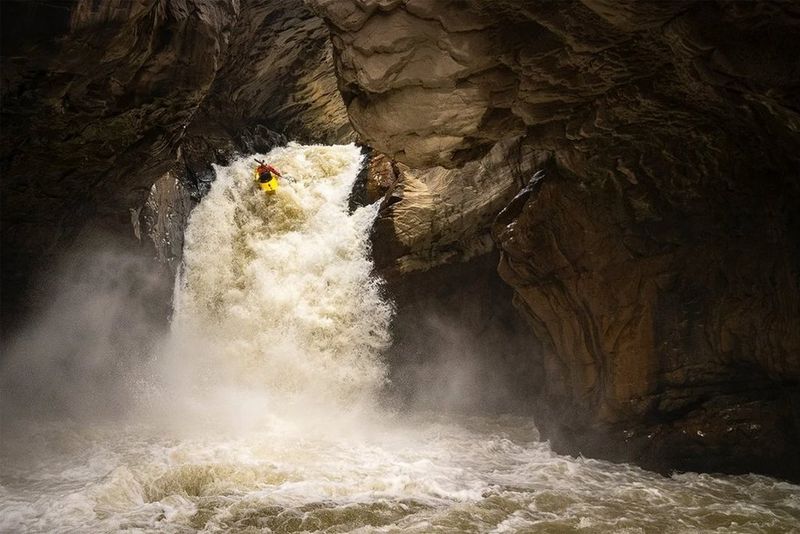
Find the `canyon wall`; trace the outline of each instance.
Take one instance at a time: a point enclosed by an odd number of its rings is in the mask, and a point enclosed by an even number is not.
[[[398,301],[395,379],[399,383],[459,362],[454,352],[473,353],[467,390],[485,374],[489,403],[528,397],[539,427],[557,450],[638,462],[651,468],[763,472],[800,479],[800,251],[800,126],[799,9],[791,3],[601,0],[526,2],[519,0],[311,0],[319,19],[301,0],[181,0],[33,2],[2,1],[2,280],[3,322],[46,297],[40,282],[67,250],[88,242],[121,242],[174,268],[180,260],[183,223],[211,180],[210,163],[225,163],[236,152],[264,151],[288,139],[326,142],[360,140],[375,148],[364,198],[383,198],[372,239],[376,264]],[[522,322],[504,306],[511,298],[526,320]],[[437,352],[446,352],[456,360],[428,361]],[[497,271],[511,289],[498,286]]]
[[[535,167],[525,166],[529,185],[498,214],[491,233],[502,252],[498,272],[514,289],[514,303],[525,314],[544,349],[529,351],[542,371],[536,421],[557,450],[638,462],[651,468],[762,472],[800,478],[800,292],[800,185],[800,72],[794,51],[800,46],[800,11],[793,3],[651,2],[589,0],[566,2],[377,0],[351,1],[313,0],[312,5],[330,26],[340,89],[353,125],[363,139],[398,162],[393,165],[409,177],[400,194],[389,193],[377,227],[376,252],[413,271],[442,256],[440,236],[454,243],[469,243],[479,225],[447,219],[447,191],[456,191],[456,200],[475,183],[475,164],[513,138]],[[515,189],[498,164],[481,176],[475,194],[490,212]],[[469,228],[461,238],[450,239],[451,228]],[[453,247],[466,258],[471,247]]]

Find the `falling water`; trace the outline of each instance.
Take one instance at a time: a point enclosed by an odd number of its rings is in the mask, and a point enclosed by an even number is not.
[[[0,516],[1,532],[309,532],[786,532],[800,524],[800,487],[766,477],[683,474],[666,478],[631,466],[557,455],[542,441],[529,417],[446,417],[434,414],[403,414],[388,411],[375,401],[388,375],[380,353],[389,341],[391,310],[371,273],[367,238],[376,207],[347,211],[347,198],[361,163],[356,146],[290,146],[263,155],[246,157],[220,168],[211,192],[193,213],[186,233],[185,260],[176,290],[172,330],[143,368],[124,382],[135,400],[127,417],[114,422],[79,422],[66,419],[25,425],[12,440],[4,440]],[[270,197],[255,188],[251,174],[255,157],[265,157],[287,175],[277,193]]]
[[[217,406],[232,408],[241,417],[243,392],[256,397],[259,411],[268,405],[271,415],[283,410],[294,410],[294,417],[327,419],[333,414],[367,408],[385,381],[386,370],[379,353],[389,342],[391,307],[382,298],[378,281],[371,274],[367,237],[377,206],[360,208],[351,214],[347,210],[348,198],[361,164],[360,150],[353,146],[301,146],[293,144],[270,152],[269,161],[286,175],[279,190],[270,197],[253,186],[255,157],[241,158],[226,168],[217,168],[217,180],[207,198],[194,210],[186,233],[184,266],[177,293],[170,354],[182,381],[181,391],[207,396],[234,395],[237,400],[218,398]]]

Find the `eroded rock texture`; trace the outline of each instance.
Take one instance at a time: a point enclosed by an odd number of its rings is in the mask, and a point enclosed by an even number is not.
[[[800,45],[800,10],[792,3],[577,1],[570,2],[377,0],[352,1],[313,0],[315,8],[330,24],[341,88],[353,125],[368,143],[411,167],[456,166],[482,158],[493,146],[512,137],[539,162],[540,178],[504,210],[493,229],[502,252],[499,271],[515,290],[515,303],[529,318],[545,348],[542,358],[544,392],[536,406],[541,427],[559,450],[631,460],[659,469],[753,470],[800,478],[800,293],[800,185],[800,71],[795,53]],[[402,199],[394,209],[395,247],[426,240],[403,228],[403,218],[423,228],[431,216],[403,214]],[[429,190],[410,181],[407,196],[423,197]],[[471,172],[454,175],[452,189],[467,185]]]
[[[382,156],[372,160],[372,174],[389,185],[381,204],[372,239],[376,264],[383,276],[392,279],[412,272],[427,270],[440,265],[463,262],[488,253],[494,248],[489,229],[495,216],[514,196],[525,183],[536,163],[534,151],[521,146],[519,139],[511,138],[496,145],[492,151],[479,161],[470,162],[460,169],[447,169],[443,167],[416,169]]]
[[[108,234],[113,242],[132,237],[142,208],[154,182],[168,172],[193,194],[209,180],[210,162],[225,163],[233,153],[268,149],[285,140],[283,133],[304,141],[349,140],[353,136],[336,85],[326,27],[299,1],[182,0],[33,2],[10,0],[2,2],[3,37],[2,60],[2,269],[4,314],[15,313],[36,269],[49,270],[65,249],[84,235]],[[153,194],[168,205],[179,206],[186,191],[173,190],[178,196],[168,200],[162,191]]]

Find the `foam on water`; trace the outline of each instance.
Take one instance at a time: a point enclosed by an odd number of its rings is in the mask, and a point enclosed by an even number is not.
[[[753,476],[726,477],[686,474],[667,478],[630,466],[556,455],[538,437],[530,421],[522,418],[472,419],[444,422],[431,415],[410,419],[390,419],[368,436],[304,437],[270,429],[245,435],[171,439],[142,427],[93,429],[75,432],[54,428],[31,431],[30,441],[43,447],[29,455],[35,470],[9,468],[0,497],[3,531],[58,532],[114,532],[127,529],[148,532],[222,531],[333,532],[439,531],[448,532],[789,532],[800,522],[800,488],[765,477]]]
[[[186,235],[185,263],[178,286],[173,331],[150,366],[148,380],[137,379],[141,401],[132,420],[92,425],[69,421],[29,424],[3,445],[0,532],[396,532],[786,532],[800,524],[800,487],[760,476],[722,477],[692,474],[664,477],[630,466],[556,455],[540,437],[529,418],[505,417],[452,419],[433,414],[401,415],[383,413],[373,401],[387,374],[379,353],[389,340],[390,305],[383,301],[368,258],[367,237],[376,207],[347,212],[346,201],[361,161],[357,147],[290,146],[270,152],[267,159],[294,180],[285,180],[275,197],[266,197],[252,186],[252,156],[219,168],[211,193],[194,212]]]

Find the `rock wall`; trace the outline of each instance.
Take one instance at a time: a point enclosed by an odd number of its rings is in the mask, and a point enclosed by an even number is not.
[[[372,175],[377,175],[388,184],[374,229],[372,239],[376,265],[384,277],[395,279],[411,272],[427,270],[441,265],[463,262],[492,251],[494,247],[489,230],[494,217],[514,196],[525,183],[536,164],[535,152],[522,146],[519,139],[511,138],[497,144],[483,159],[466,164],[462,169],[447,169],[443,167],[416,169],[382,156],[383,167],[372,170]]]
[[[186,191],[196,195],[209,179],[209,163],[223,163],[236,151],[266,150],[285,139],[284,134],[305,141],[351,140],[353,135],[333,75],[331,49],[324,24],[307,9],[302,1],[164,0],[94,2],[89,0],[48,3],[11,0],[1,3],[3,24],[2,83],[2,269],[4,322],[29,305],[35,306],[43,277],[67,249],[90,235],[103,234],[113,241],[133,240],[137,219],[155,181],[169,172]],[[163,190],[152,198],[178,205],[181,198],[165,199]]]
[[[652,468],[766,472],[799,479],[800,461],[794,452],[800,444],[800,221],[800,170],[800,73],[794,52],[800,44],[800,10],[792,3],[652,2],[589,0],[567,2],[375,0],[355,1],[314,0],[312,4],[330,26],[340,87],[355,129],[371,145],[413,168],[456,167],[481,158],[499,144],[515,137],[543,173],[499,215],[492,234],[502,251],[499,273],[515,290],[514,302],[528,317],[545,350],[529,356],[541,360],[543,391],[535,406],[539,424],[558,450],[635,461]],[[428,240],[431,209],[412,219],[403,212],[400,199],[383,231],[393,249]],[[424,199],[431,187],[410,181],[407,197],[423,207],[438,204]],[[472,172],[452,174],[450,191],[467,184]]]

